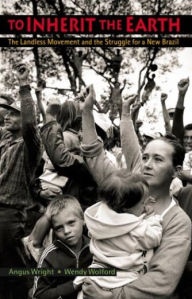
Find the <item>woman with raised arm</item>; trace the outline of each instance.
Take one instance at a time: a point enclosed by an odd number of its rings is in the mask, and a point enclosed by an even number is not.
[[[171,298],[176,288],[185,266],[190,251],[191,241],[191,221],[185,213],[169,194],[169,188],[173,177],[177,171],[177,166],[182,165],[184,157],[184,151],[181,145],[174,140],[170,140],[166,138],[161,138],[149,142],[144,151],[142,157],[137,137],[132,122],[130,114],[130,105],[135,101],[135,96],[130,96],[123,106],[121,124],[121,138],[123,150],[126,160],[128,171],[143,173],[149,185],[149,195],[155,199],[153,206],[154,211],[163,217],[163,234],[160,246],[156,249],[153,257],[149,265],[149,269],[147,273],[140,276],[137,280],[126,286],[112,290],[104,290],[100,288],[92,281],[87,278],[83,286],[84,298],[89,299],[97,298],[108,299],[116,298],[123,299],[156,299]],[[93,87],[90,85],[84,105],[82,117],[83,133],[83,140],[84,144],[82,148],[90,169],[99,185],[105,178],[108,174],[114,171],[114,169],[105,156],[101,141],[97,139],[92,111],[95,95]]]

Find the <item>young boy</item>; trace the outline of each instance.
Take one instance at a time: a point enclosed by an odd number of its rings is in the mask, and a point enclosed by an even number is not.
[[[84,223],[83,212],[77,199],[69,195],[65,195],[51,202],[48,207],[46,213],[51,222],[51,224],[55,236],[55,240],[52,245],[51,245],[45,249],[38,263],[38,268],[60,269],[69,268],[86,268],[92,263],[92,257],[89,250],[89,241],[83,234],[83,225]],[[73,283],[74,277],[62,275],[58,277],[42,276],[44,277],[35,277],[33,293],[33,298],[42,299],[48,299],[68,298],[72,299],[77,297],[77,292]]]

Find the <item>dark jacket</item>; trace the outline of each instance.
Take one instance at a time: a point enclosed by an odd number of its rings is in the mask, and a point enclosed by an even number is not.
[[[83,236],[83,244],[82,248],[78,254],[74,253],[72,250],[59,240],[56,240],[53,244],[46,248],[42,255],[38,264],[38,268],[64,269],[69,268],[86,268],[90,265],[92,261],[92,257],[89,248],[89,239]],[[77,293],[74,289],[73,284],[74,276],[68,276],[62,275],[57,277],[46,276],[40,277],[35,277],[34,284],[34,288],[33,292],[34,296],[33,298],[42,299],[56,299],[60,298],[67,299],[77,299]]]
[[[63,189],[64,193],[67,193],[77,197],[81,204],[84,209],[94,203],[96,199],[95,197],[96,193],[95,188],[96,190],[97,185],[93,177],[84,161],[82,157],[72,154],[66,147],[63,137],[63,133],[60,125],[55,121],[51,121],[44,125],[41,130],[41,134],[44,146],[47,153],[55,169],[59,175],[65,176],[70,179],[67,184],[64,190]]]

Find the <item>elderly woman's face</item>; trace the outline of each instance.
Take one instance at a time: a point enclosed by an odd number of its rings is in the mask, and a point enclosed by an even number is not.
[[[143,153],[143,173],[150,187],[151,186],[156,186],[158,187],[170,184],[172,180],[172,178],[175,172],[172,161],[172,156],[174,151],[173,146],[169,144],[162,140],[154,140],[150,142],[149,142],[146,147]]]

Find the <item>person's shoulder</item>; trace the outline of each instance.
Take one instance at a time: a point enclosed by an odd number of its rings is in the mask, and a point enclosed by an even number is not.
[[[182,217],[182,220],[183,218],[185,223],[186,221],[191,223],[190,219],[186,213],[179,205],[178,203],[176,206],[176,210],[177,214],[176,212],[177,217]]]
[[[178,203],[176,205],[172,207],[164,217],[164,225],[168,227],[178,231],[180,230],[191,233],[191,221],[189,217],[184,210],[180,207]]]
[[[8,138],[12,137],[12,133],[4,128],[5,127],[0,127],[0,138],[4,139],[8,139]]]
[[[71,130],[67,130],[63,132],[64,141],[67,148],[70,148],[79,146],[80,144],[79,138],[77,132],[75,130],[69,129]]]
[[[177,198],[179,202],[183,200],[187,197],[190,196],[191,198],[192,194],[192,185],[188,185],[188,186],[182,188],[179,193]]]
[[[179,204],[181,207],[187,214],[191,219],[192,221],[192,185],[189,185],[181,189],[177,197]]]
[[[70,258],[71,260],[71,252],[67,246],[65,246],[65,244],[59,240],[55,240],[54,243],[47,247],[43,252],[40,258],[38,265],[38,267],[42,267],[45,265],[47,265],[52,268],[59,268],[61,263],[64,267],[68,262]]]
[[[169,211],[172,213],[172,217],[178,219],[176,218],[181,218],[181,222],[183,219],[184,224],[186,222],[191,222],[188,216],[185,211],[181,208],[179,204],[178,203]]]
[[[39,260],[38,265],[40,268],[42,265],[42,264],[45,260],[46,258],[46,261],[50,261],[55,253],[58,249],[58,247],[54,244],[49,245],[47,248],[46,247],[42,254]]]

